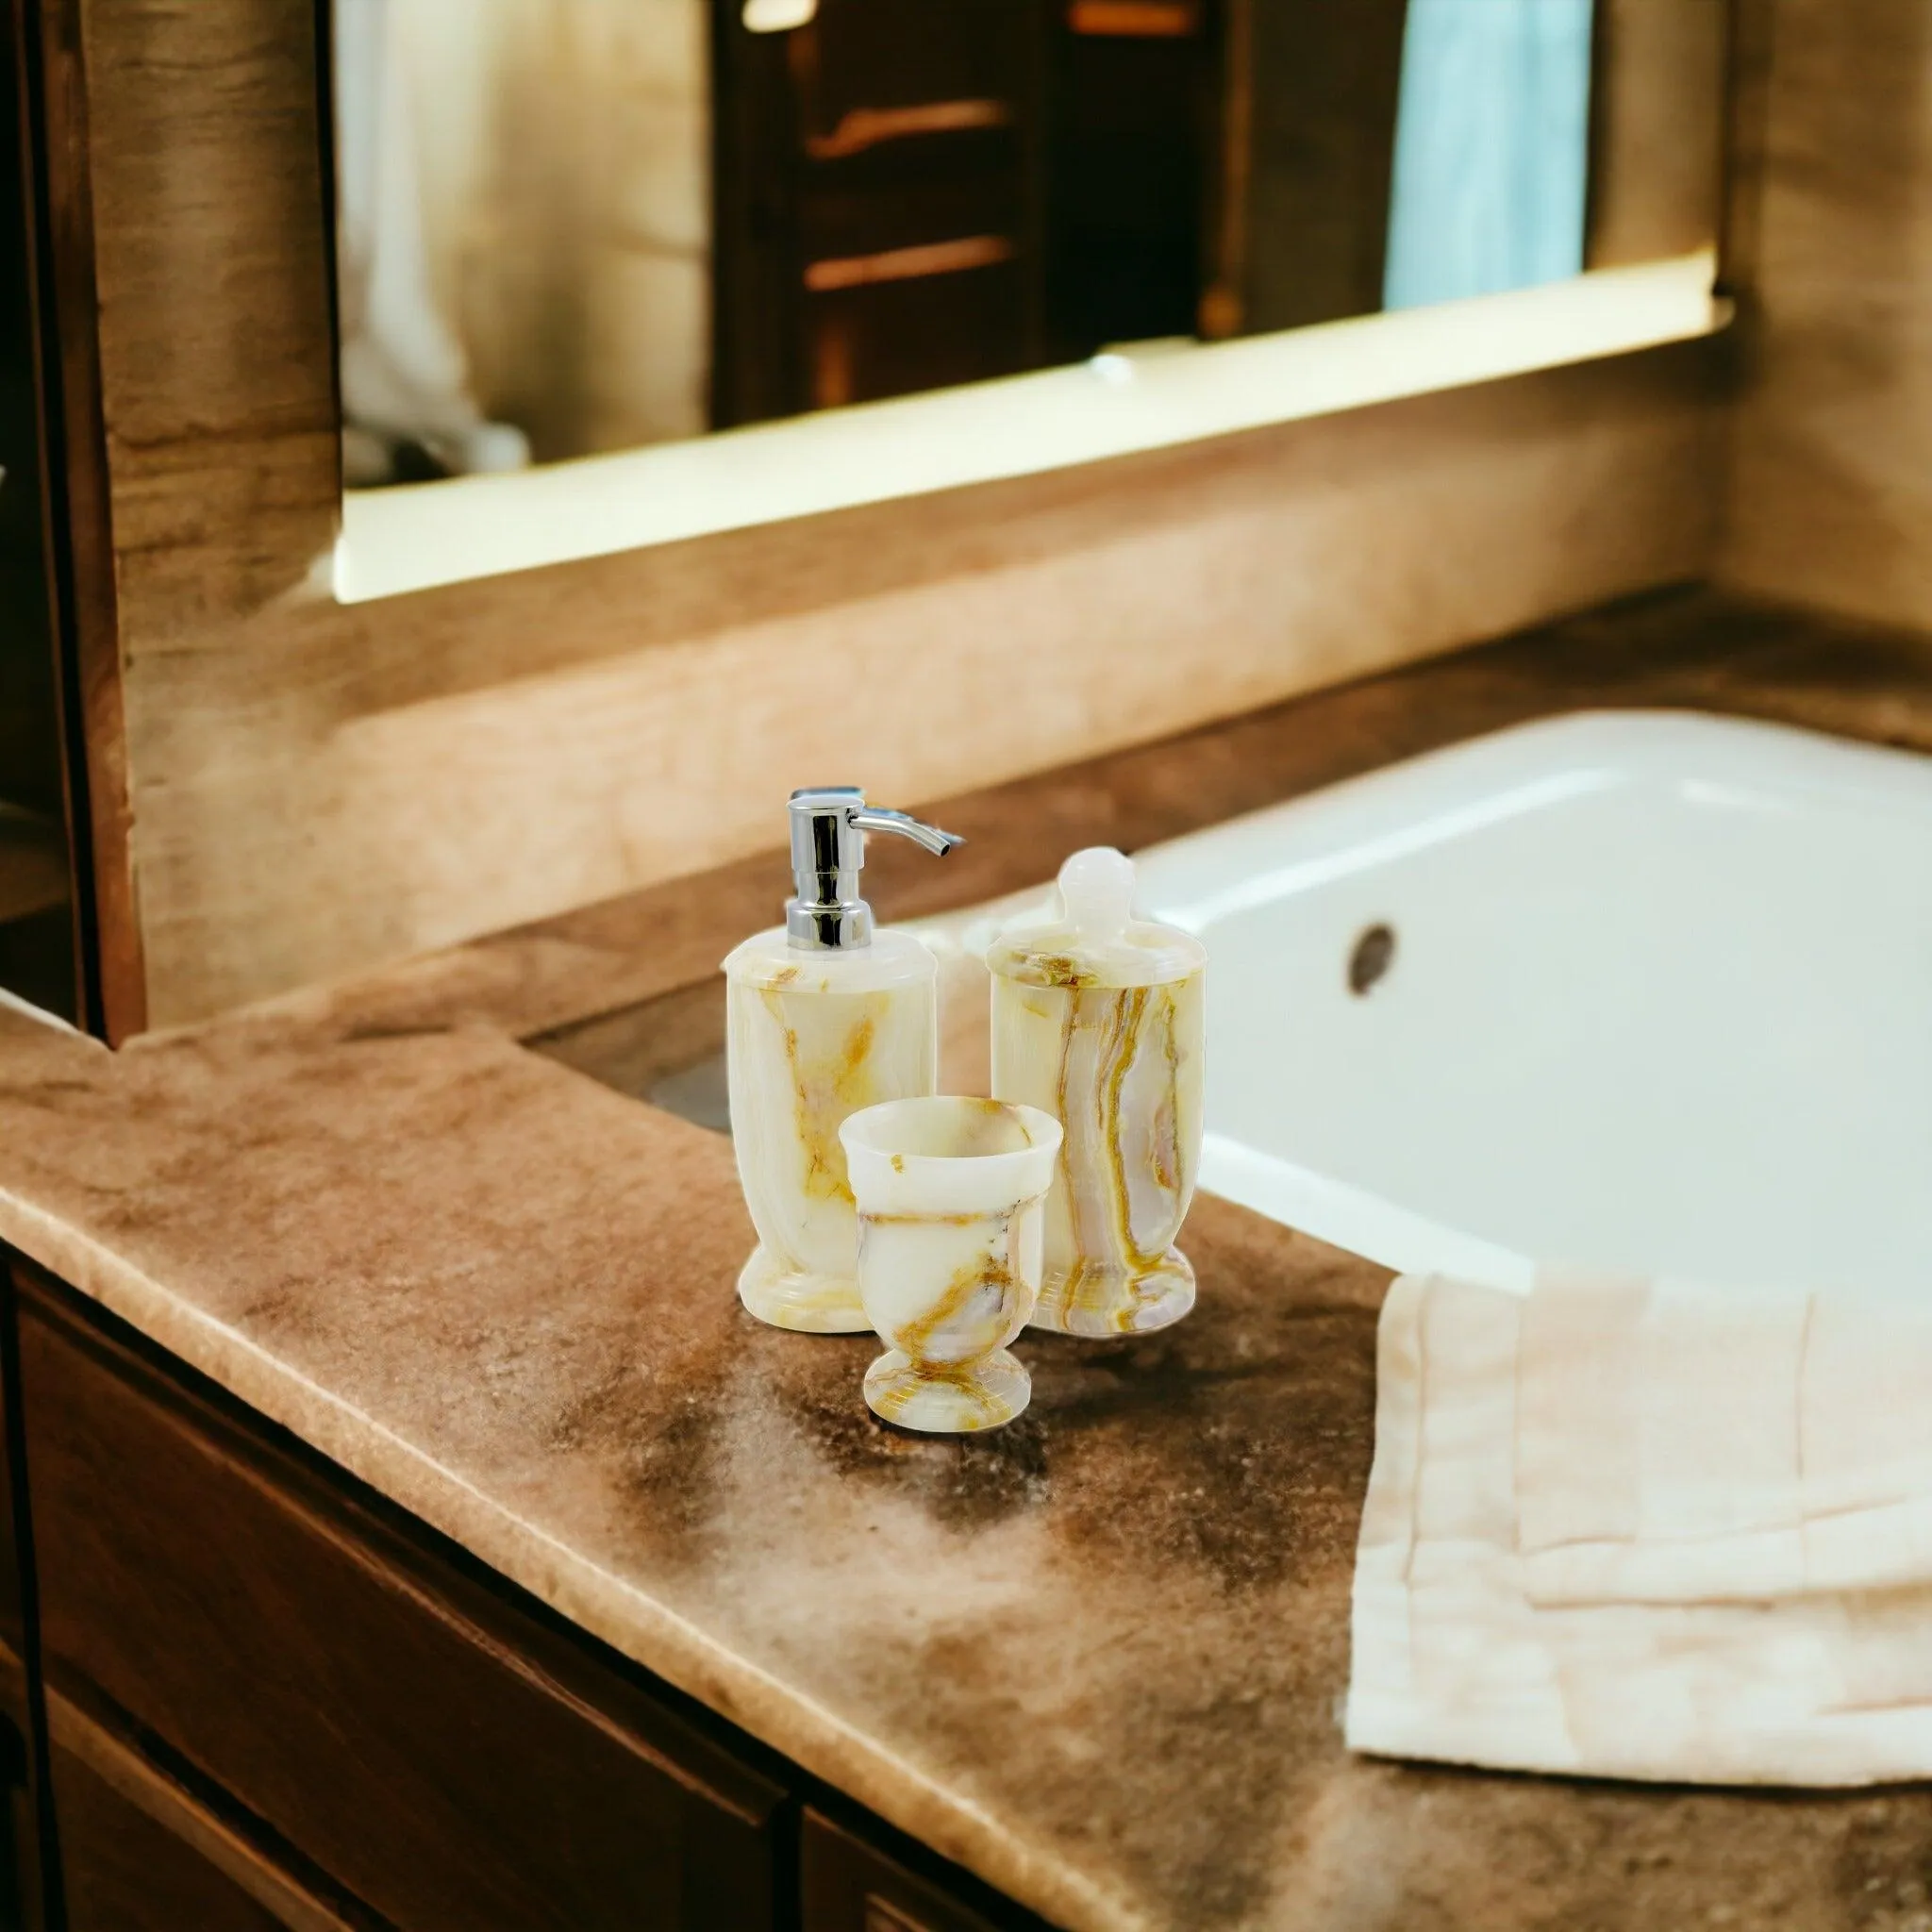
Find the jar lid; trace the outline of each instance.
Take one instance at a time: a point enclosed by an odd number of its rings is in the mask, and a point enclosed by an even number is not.
[[[1094,847],[1076,852],[1066,860],[1058,875],[1061,908],[1058,918],[1012,924],[987,949],[987,964],[993,973],[1024,984],[1070,988],[1128,988],[1171,983],[1203,970],[1208,951],[1198,938],[1176,927],[1131,917],[1137,874],[1131,861],[1115,848]]]

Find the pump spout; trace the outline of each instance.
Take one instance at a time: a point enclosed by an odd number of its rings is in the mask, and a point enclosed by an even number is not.
[[[965,841],[963,838],[918,820],[904,812],[886,808],[865,808],[853,812],[852,822],[861,832],[889,832],[908,839],[935,857],[942,858]]]

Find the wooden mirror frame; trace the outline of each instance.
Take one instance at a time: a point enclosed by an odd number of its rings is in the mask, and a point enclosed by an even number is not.
[[[83,691],[105,1030],[115,1041],[733,858],[774,842],[773,811],[801,756],[908,803],[1167,732],[1706,567],[1712,547],[1717,382],[1710,346],[1693,342],[1155,452],[350,606],[335,600],[328,576],[341,514],[323,49],[314,0],[22,0],[34,71],[67,485],[71,639]],[[842,693],[840,729],[806,735],[830,690]]]

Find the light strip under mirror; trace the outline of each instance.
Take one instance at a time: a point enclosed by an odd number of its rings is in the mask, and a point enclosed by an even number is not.
[[[502,475],[460,476],[408,488],[347,492],[333,574],[336,597],[355,602],[1122,456],[1689,340],[1717,331],[1729,319],[1729,302],[1714,293],[1715,258],[1707,248],[1673,259],[1591,272],[1564,282],[1227,341],[1142,344],[1079,364]]]

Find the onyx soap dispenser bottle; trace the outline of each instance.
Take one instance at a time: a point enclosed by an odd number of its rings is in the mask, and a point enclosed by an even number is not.
[[[941,858],[961,841],[901,812],[870,808],[857,788],[813,788],[793,792],[789,805],[794,891],[784,925],[748,938],[725,958],[729,1104],[738,1168],[758,1242],[738,1280],[741,1300],[760,1320],[792,1330],[841,1334],[871,1329],[857,1287],[858,1223],[839,1129],[849,1115],[876,1103],[934,1093],[938,1060],[937,960],[917,938],[875,927],[860,889],[867,833],[902,835]]]

